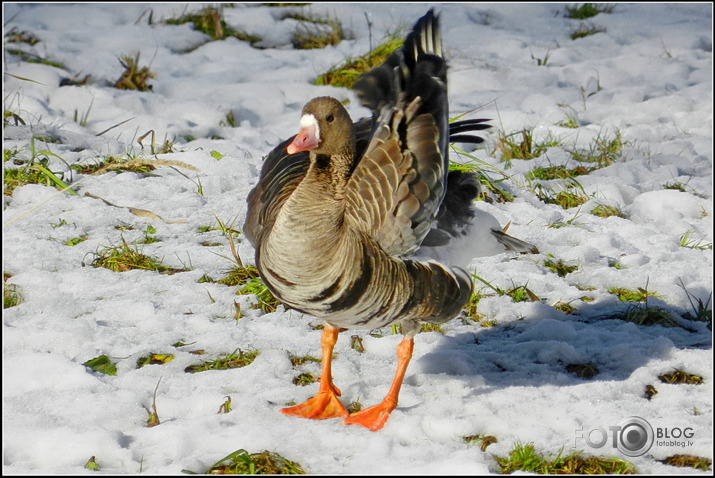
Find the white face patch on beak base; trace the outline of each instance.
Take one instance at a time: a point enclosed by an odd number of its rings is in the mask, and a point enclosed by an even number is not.
[[[318,123],[315,117],[311,114],[304,114],[300,120],[300,130],[299,132],[291,143],[286,149],[288,154],[294,154],[298,152],[307,151],[317,148],[320,144],[320,132]]]
[[[304,114],[301,118],[299,123],[301,128],[310,130],[314,131],[314,135],[317,140],[320,141],[320,130],[319,125],[315,117],[311,114]]]

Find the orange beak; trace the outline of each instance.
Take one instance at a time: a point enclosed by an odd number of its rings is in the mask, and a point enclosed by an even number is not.
[[[320,133],[318,124],[315,118],[312,114],[305,114],[301,117],[300,124],[300,130],[286,149],[287,153],[291,155],[299,152],[308,151],[317,148],[320,144]]]
[[[306,151],[319,147],[320,141],[316,134],[316,131],[314,127],[308,126],[301,129],[286,149],[287,153],[292,155],[298,152]]]

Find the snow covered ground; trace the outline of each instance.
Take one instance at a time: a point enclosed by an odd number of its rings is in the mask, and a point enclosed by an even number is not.
[[[274,451],[316,474],[473,474],[499,471],[491,454],[507,455],[517,442],[532,443],[545,455],[581,450],[589,454],[625,457],[643,473],[699,473],[693,469],[669,467],[657,461],[681,452],[712,459],[713,380],[712,335],[705,323],[684,319],[694,299],[707,303],[712,292],[713,169],[712,4],[622,4],[587,21],[606,31],[573,41],[568,35],[581,21],[564,17],[566,4],[314,4],[303,8],[240,4],[222,10],[230,27],[261,37],[260,49],[233,38],[215,42],[187,25],[166,25],[163,20],[203,8],[203,4],[3,4],[4,29],[31,33],[41,40],[33,46],[4,42],[3,106],[27,124],[5,121],[2,146],[26,161],[34,151],[48,151],[49,167],[75,183],[76,197],[42,185],[26,185],[3,197],[3,269],[23,295],[22,304],[3,310],[3,474],[81,474],[92,455],[104,474],[175,474],[184,469],[201,472],[236,449]],[[282,415],[280,407],[309,398],[318,386],[297,387],[291,380],[301,372],[319,372],[319,363],[292,366],[288,355],[320,357],[318,321],[289,310],[266,314],[252,307],[254,296],[235,295],[237,287],[198,281],[205,274],[219,280],[233,265],[227,239],[217,229],[219,220],[240,229],[246,213],[245,198],[256,181],[262,158],[281,140],[295,133],[301,108],[312,97],[327,94],[352,101],[348,108],[354,118],[367,115],[348,90],[311,84],[314,77],[349,57],[363,54],[399,27],[408,27],[432,5],[440,12],[450,72],[450,112],[494,119],[484,147],[472,153],[510,176],[500,185],[515,196],[513,203],[477,205],[511,227],[508,233],[537,245],[541,254],[517,256],[505,253],[475,259],[466,265],[480,277],[503,290],[525,285],[542,301],[518,302],[493,294],[480,300],[479,312],[498,325],[489,328],[458,318],[442,326],[444,332],[420,333],[398,405],[384,429],[375,433],[334,420],[310,421]],[[334,378],[346,401],[372,405],[384,397],[394,372],[397,336],[384,329],[382,338],[360,332],[366,352],[350,348],[350,332],[343,333],[335,351]],[[588,149],[597,138],[613,138],[618,132],[626,143],[619,161],[578,178],[590,202],[571,210],[541,201],[524,176],[534,167],[575,165],[567,149]],[[636,416],[646,420],[658,434],[692,430],[689,440],[657,440],[642,456],[626,457],[612,443],[594,449],[581,437]],[[160,241],[141,246],[141,252],[190,271],[170,275],[138,270],[119,273],[88,265],[103,248],[141,240],[148,234]],[[287,10],[338,17],[351,38],[319,50],[293,50],[290,40],[298,22],[280,19]],[[641,326],[616,318],[636,305],[619,301],[608,289],[616,287],[658,293],[646,305],[667,309],[679,326]],[[494,151],[499,131],[511,133],[532,130],[536,142],[557,138],[561,143],[533,161],[513,160],[508,168]],[[69,164],[95,164],[108,156],[126,155],[189,165],[160,165],[150,174],[70,175]],[[123,69],[117,58],[136,54],[155,74],[150,93],[113,89]],[[184,368],[238,349],[261,351],[252,365],[228,370],[185,373]],[[136,140],[152,129],[157,140],[175,139],[174,152],[154,156]],[[702,385],[665,385],[657,376],[679,369],[704,377]],[[106,353],[118,367],[114,377],[89,370],[82,363]],[[175,354],[173,362],[136,368],[137,359],[152,353]],[[562,278],[542,265],[551,256],[579,269]],[[64,68],[20,60],[7,49],[20,49],[62,64]],[[600,372],[589,380],[567,372],[567,364],[592,364]],[[485,452],[461,439],[478,433],[498,438]],[[602,218],[589,213],[598,204],[618,207],[627,217]],[[145,427],[156,384],[160,426]],[[63,78],[91,76],[85,86],[59,86]],[[240,257],[252,263],[252,246],[239,241]],[[132,214],[128,207],[148,210],[166,220]],[[552,305],[569,302],[578,310],[566,315]],[[232,412],[216,414],[227,395],[232,398]],[[558,126],[569,114],[579,122],[576,129]],[[650,401],[643,396],[648,384],[659,391]],[[245,316],[234,321],[235,300]],[[477,281],[477,291],[493,291]],[[231,111],[237,126],[226,124]]]

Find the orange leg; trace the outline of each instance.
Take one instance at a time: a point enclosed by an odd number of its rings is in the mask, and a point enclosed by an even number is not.
[[[412,338],[404,338],[397,347],[397,353],[398,363],[396,373],[389,391],[381,403],[379,404],[349,415],[344,421],[345,424],[354,424],[361,425],[373,431],[376,431],[382,428],[389,417],[390,412],[397,406],[399,392],[409,363],[412,356],[414,341]]]
[[[338,399],[341,394],[340,390],[332,383],[331,365],[333,349],[338,337],[340,330],[325,324],[321,338],[322,362],[322,369],[319,388],[317,395],[303,403],[292,407],[281,409],[281,413],[312,419],[324,419],[342,417],[346,417],[349,413]]]

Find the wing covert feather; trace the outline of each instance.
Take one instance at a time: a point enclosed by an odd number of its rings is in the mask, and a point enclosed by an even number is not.
[[[395,108],[390,115],[383,115],[372,139],[355,169],[346,187],[346,215],[352,226],[373,237],[388,254],[399,256],[407,255],[418,249],[434,220],[444,193],[444,160],[439,150],[439,128],[430,114],[413,114],[419,109],[420,98],[415,98],[405,109]]]

